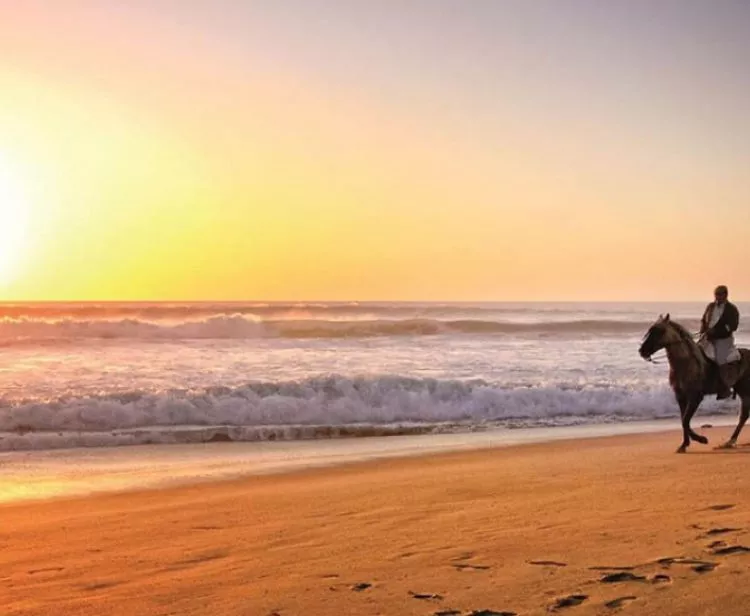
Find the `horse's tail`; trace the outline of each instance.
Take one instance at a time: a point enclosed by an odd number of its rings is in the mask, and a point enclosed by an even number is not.
[[[737,395],[737,387],[742,383],[746,388],[750,387],[750,349],[744,348],[739,348],[738,350],[740,354],[740,364],[737,375],[737,378],[733,392],[733,399],[736,399]]]

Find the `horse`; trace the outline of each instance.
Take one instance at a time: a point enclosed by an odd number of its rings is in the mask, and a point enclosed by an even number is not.
[[[676,453],[685,453],[692,440],[707,445],[709,439],[691,430],[690,421],[706,395],[717,393],[719,373],[717,364],[707,357],[703,350],[695,341],[692,334],[683,326],[671,319],[668,314],[658,318],[645,334],[639,353],[642,358],[651,361],[653,354],[665,348],[670,367],[669,381],[680,409],[683,433],[683,440]],[[738,438],[750,414],[750,349],[739,349],[741,358],[738,371],[739,377],[734,386],[734,395],[741,397],[741,409],[738,423],[730,439],[716,449],[729,449],[735,447]]]

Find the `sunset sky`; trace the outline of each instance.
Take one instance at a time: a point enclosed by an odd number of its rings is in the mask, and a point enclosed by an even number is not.
[[[0,0],[0,300],[615,300],[708,299],[715,284],[727,283],[736,299],[750,299],[750,3],[740,0],[158,0]]]

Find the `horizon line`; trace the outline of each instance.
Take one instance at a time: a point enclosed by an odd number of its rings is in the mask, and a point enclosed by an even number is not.
[[[256,299],[79,299],[47,299],[43,300],[21,299],[0,299],[0,305],[43,304],[329,304],[333,305],[360,304],[582,304],[586,303],[601,304],[621,304],[625,303],[640,304],[687,303],[705,302],[711,304],[711,299],[701,298],[691,299],[660,299],[654,300],[632,299],[511,299],[502,300],[496,299],[484,299],[422,300],[418,299],[400,300],[389,299],[347,300],[313,299],[286,299],[282,300]],[[750,298],[729,298],[734,302],[750,302]]]

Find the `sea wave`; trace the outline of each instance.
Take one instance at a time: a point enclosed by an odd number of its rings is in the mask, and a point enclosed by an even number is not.
[[[214,387],[203,390],[155,392],[140,390],[90,397],[66,397],[54,400],[29,400],[21,402],[0,402],[0,450],[82,446],[105,446],[144,443],[202,442],[220,440],[248,441],[347,437],[430,432],[453,429],[480,429],[490,427],[528,427],[645,420],[678,416],[675,402],[668,388],[635,389],[623,386],[510,388],[480,380],[466,381],[425,379],[391,376],[354,378],[331,376],[294,381],[252,382],[240,387]]]
[[[197,319],[236,314],[272,320],[300,319],[305,318],[331,320],[371,320],[381,318],[434,318],[438,319],[481,318],[525,314],[540,314],[561,318],[592,314],[631,315],[635,312],[658,313],[657,307],[648,305],[617,305],[490,303],[348,302],[232,302],[149,303],[145,302],[61,302],[39,302],[35,303],[0,303],[0,318],[61,319],[110,319],[131,318],[143,320],[176,320]],[[687,313],[700,312],[701,306],[691,307]]]
[[[651,323],[640,321],[600,319],[525,322],[466,319],[455,320],[417,319],[394,320],[387,319],[346,321],[309,319],[287,320],[267,320],[237,314],[171,323],[134,319],[70,319],[8,318],[0,319],[0,344],[10,345],[15,343],[62,340],[95,339],[181,340],[188,339],[247,339],[269,337],[294,338],[348,338],[386,336],[412,336],[454,334],[501,334],[534,336],[599,335],[637,335],[645,332]],[[690,328],[699,326],[696,321],[686,323]]]

